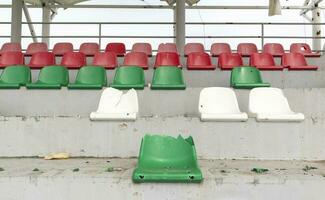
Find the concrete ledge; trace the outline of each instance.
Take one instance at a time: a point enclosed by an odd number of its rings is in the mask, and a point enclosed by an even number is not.
[[[65,199],[68,200],[87,200],[91,199],[102,200],[110,198],[115,199],[150,200],[154,199],[159,200],[199,199],[216,200],[232,199],[257,200],[286,200],[290,199],[301,200],[311,199],[314,200],[323,200],[325,183],[325,166],[323,162],[272,161],[255,161],[201,160],[199,161],[205,180],[200,184],[161,184],[157,183],[137,184],[133,184],[131,180],[131,175],[136,163],[136,159],[106,159],[74,159],[54,161],[46,161],[39,159],[0,159],[0,165],[5,171],[0,172],[0,193],[1,199],[20,200],[44,199],[49,200]],[[253,167],[268,168],[269,172],[262,174],[256,174],[250,171]],[[107,167],[121,168],[122,171],[106,172]],[[316,167],[317,169],[306,171],[302,170],[307,166],[311,167]],[[76,168],[80,169],[77,173],[72,171]],[[40,171],[33,171],[36,167]]]

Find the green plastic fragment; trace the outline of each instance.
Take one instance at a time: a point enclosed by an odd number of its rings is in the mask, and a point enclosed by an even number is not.
[[[33,171],[36,172],[41,171],[37,168],[34,168]]]
[[[75,168],[71,171],[75,172],[79,172],[81,170],[79,168]]]
[[[155,135],[146,135],[142,140],[138,162],[137,166],[133,173],[133,178],[132,178],[135,183],[150,182],[181,182],[198,183],[203,180],[202,173],[198,166],[196,152],[194,143],[192,137],[185,139],[180,136],[178,138],[174,138],[169,136]]]
[[[268,169],[262,168],[254,168],[250,171],[257,173],[257,174],[261,174],[270,171]]]
[[[144,69],[140,67],[136,66],[122,66],[117,68],[113,82],[110,86],[111,87],[118,89],[144,89],[145,85],[145,80]]]
[[[307,172],[308,171],[318,169],[318,168],[312,166],[308,166],[306,165],[303,169],[303,171]]]
[[[151,89],[158,90],[182,90],[186,89],[186,87],[183,76],[181,68],[180,68],[176,66],[163,66],[156,69],[155,69],[152,82]]]
[[[270,87],[270,84],[268,83],[264,83],[261,76],[260,72],[257,68],[248,66],[243,66],[245,67],[236,67],[232,70],[231,75],[230,85],[235,88],[238,89],[250,89],[258,87]]]
[[[5,171],[5,169],[1,167],[0,168],[0,172]]]
[[[106,71],[104,67],[98,66],[86,66],[79,69],[75,83],[69,84],[68,87],[70,89],[101,89],[106,86],[107,86],[107,80]]]

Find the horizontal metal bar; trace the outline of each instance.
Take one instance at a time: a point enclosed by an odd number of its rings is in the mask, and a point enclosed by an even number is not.
[[[30,23],[26,22],[22,22],[22,24],[26,25],[30,24],[39,25],[45,24],[58,25],[175,25],[175,23],[173,22],[48,22],[50,23],[42,22],[34,22]],[[247,22],[242,22],[244,23],[238,22],[187,22],[186,25],[267,25],[296,25],[325,25],[325,23],[267,23]],[[10,25],[12,23],[10,22],[0,22],[0,24],[6,25]]]

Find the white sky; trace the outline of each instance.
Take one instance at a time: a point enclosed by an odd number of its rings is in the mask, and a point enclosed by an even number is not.
[[[163,9],[159,10],[127,9],[68,9],[66,10],[60,9],[59,14],[55,17],[54,22],[114,22],[118,21],[123,22],[159,22],[173,22],[173,14],[172,10]],[[266,10],[201,10],[195,9],[187,10],[186,22],[307,22],[303,17],[299,16],[299,10],[283,10],[282,16],[269,17]],[[102,29],[102,35],[161,35],[168,36],[173,34],[173,27],[169,25],[146,25],[105,25]],[[218,26],[187,26],[187,35],[203,35],[208,36],[219,35],[260,35],[260,26],[252,25],[248,26],[228,25]],[[51,35],[98,35],[98,25],[53,25],[51,28]],[[311,26],[265,26],[265,36],[280,35],[311,36]],[[268,5],[268,0],[229,0],[225,1],[207,0],[203,0],[197,5],[228,5],[263,6]],[[166,4],[158,0],[148,0],[144,1],[138,0],[93,0],[81,4],[103,4],[162,5]],[[234,49],[238,42],[253,42],[260,46],[260,39],[188,39],[187,42],[191,42],[195,41],[204,43],[208,50],[213,42],[227,42],[231,44]],[[104,39],[102,42],[102,49],[109,41],[121,41],[126,43],[129,49],[132,43],[146,41],[152,43],[154,50],[162,42],[171,42],[171,39]],[[72,41],[77,49],[81,42],[90,41],[99,41],[95,39],[55,39],[51,40],[51,47],[55,43],[61,41]],[[282,42],[286,48],[293,42],[311,42],[311,40],[300,40],[302,39],[290,40],[269,39],[264,42]],[[0,22],[9,22],[11,19],[10,9],[0,9]],[[40,22],[42,14],[41,9],[29,9],[33,22]],[[299,6],[303,4],[304,0],[281,0],[282,5],[286,6],[290,5]],[[10,35],[10,25],[0,25],[0,35]],[[35,29],[38,36],[41,32],[41,25],[35,25]],[[30,35],[27,26],[23,26],[23,35]],[[1,0],[1,4],[10,4],[12,0]],[[24,39],[23,46],[27,45],[32,39]],[[8,40],[10,39],[0,39],[0,44]],[[321,17],[325,19],[323,12]]]

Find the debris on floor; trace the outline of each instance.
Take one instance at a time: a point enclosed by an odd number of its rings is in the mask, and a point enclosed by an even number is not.
[[[71,156],[69,154],[64,152],[59,152],[61,153],[51,153],[45,156],[44,159],[46,160],[61,159],[67,159]]]
[[[261,174],[270,171],[268,169],[260,168],[254,168],[250,171],[257,173],[257,174]]]
[[[306,172],[308,172],[310,170],[318,169],[315,167],[306,165],[302,170]]]

